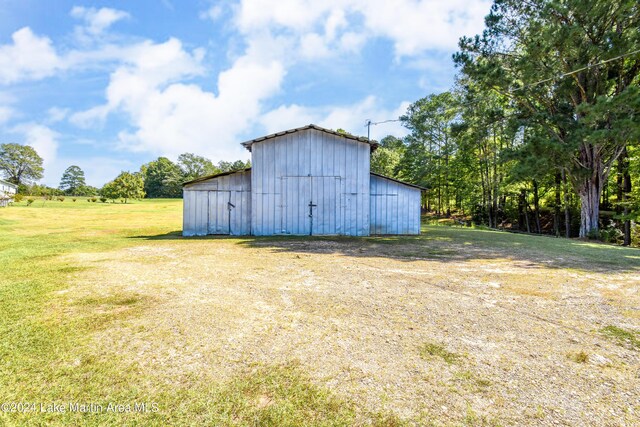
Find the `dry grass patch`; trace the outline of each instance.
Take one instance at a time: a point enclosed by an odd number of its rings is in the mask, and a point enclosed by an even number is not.
[[[579,352],[571,352],[567,354],[567,357],[571,360],[577,363],[588,363],[589,361],[589,356],[586,352],[582,351],[577,351]]]

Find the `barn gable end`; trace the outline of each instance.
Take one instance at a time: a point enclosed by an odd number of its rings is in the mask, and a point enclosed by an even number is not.
[[[369,175],[370,145],[363,141],[346,138],[338,134],[328,133],[311,127],[291,133],[287,133],[252,143],[252,231],[256,235],[291,234],[297,235],[314,234],[365,236],[369,234]]]

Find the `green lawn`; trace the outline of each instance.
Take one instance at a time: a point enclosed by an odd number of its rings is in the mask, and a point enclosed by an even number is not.
[[[472,414],[452,419],[404,417],[386,409],[372,411],[360,405],[357,400],[336,392],[311,377],[304,367],[294,361],[285,363],[255,363],[239,366],[231,376],[211,381],[211,377],[192,372],[177,383],[159,380],[163,373],[145,371],[132,355],[94,351],[97,336],[108,334],[115,322],[133,321],[147,312],[154,301],[138,293],[103,295],[100,263],[78,262],[73,254],[101,254],[155,242],[184,248],[192,244],[208,251],[221,241],[230,242],[240,248],[268,248],[272,251],[303,253],[307,238],[180,238],[182,200],[147,200],[126,204],[89,203],[83,199],[73,202],[69,198],[63,202],[38,200],[28,208],[24,202],[0,211],[0,403],[38,403],[27,415],[0,411],[0,425],[204,425],[393,425],[431,423],[438,425],[458,425],[501,424]],[[441,226],[425,226],[420,237],[314,238],[318,242],[337,242],[340,256],[362,256],[368,259],[435,260],[441,264],[504,259],[545,266],[551,270],[592,274],[640,272],[640,251],[586,242]],[[147,412],[125,412],[77,413],[42,413],[40,403],[46,411],[50,403],[95,403],[105,407],[114,402],[123,404],[148,403]],[[95,276],[95,294],[75,299],[72,283],[80,279],[90,283]],[[430,358],[433,353],[443,358],[454,354],[434,343],[422,350]],[[620,341],[622,333],[634,334],[623,329],[613,341]]]

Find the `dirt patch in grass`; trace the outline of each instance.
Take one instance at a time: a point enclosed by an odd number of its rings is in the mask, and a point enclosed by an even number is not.
[[[632,423],[640,413],[640,356],[638,351],[618,344],[598,331],[609,325],[639,325],[636,319],[627,317],[612,295],[625,295],[625,304],[639,304],[638,295],[626,291],[639,284],[635,272],[618,271],[614,274],[549,267],[536,257],[512,259],[508,248],[481,257],[482,247],[464,251],[444,238],[425,250],[419,239],[403,242],[350,239],[251,239],[159,240],[112,252],[71,255],[75,264],[96,266],[90,276],[76,272],[67,294],[59,295],[59,303],[74,311],[73,301],[90,301],[119,310],[135,309],[135,315],[116,318],[93,336],[97,358],[115,354],[146,374],[139,386],[142,390],[232,381],[252,366],[295,364],[314,385],[330,391],[341,401],[353,403],[353,424],[371,423],[377,418],[382,426],[395,423],[493,425],[595,425]],[[287,410],[267,387],[251,389],[251,410]]]

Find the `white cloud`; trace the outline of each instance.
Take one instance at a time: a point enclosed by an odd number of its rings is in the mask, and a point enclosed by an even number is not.
[[[65,119],[68,115],[70,110],[68,108],[52,107],[47,110],[47,117],[46,121],[51,124],[59,122]]]
[[[367,38],[382,37],[393,41],[396,57],[413,56],[429,50],[454,50],[461,35],[479,33],[484,25],[484,17],[489,10],[490,1],[469,2],[465,0],[399,0],[391,2],[387,0],[327,0],[320,2],[312,0],[285,0],[274,2],[267,0],[242,0],[236,15],[236,25],[243,34],[250,34],[266,30],[276,33],[283,32],[296,39],[302,50],[303,56],[307,58],[325,58],[328,48],[340,53],[346,47],[360,47]],[[319,49],[319,54],[313,55],[311,50],[314,46]],[[349,37],[341,38],[342,33],[349,33]],[[320,45],[319,39],[325,43]]]
[[[33,33],[29,27],[25,27],[12,34],[12,43],[4,45],[0,45],[0,83],[8,84],[17,82],[23,80],[44,78],[53,75],[58,69],[63,68],[63,64],[52,45],[51,40],[46,37],[40,37]]]
[[[260,121],[267,134],[302,126],[312,123],[331,129],[341,128],[355,135],[366,136],[367,132],[364,119],[370,119],[374,122],[389,120],[394,120],[406,112],[409,102],[403,102],[394,109],[380,108],[380,100],[373,96],[369,96],[351,105],[315,107],[307,107],[294,104],[287,106],[281,106],[261,116]],[[407,135],[407,130],[398,122],[389,122],[383,124],[371,126],[371,139],[380,139],[389,134],[400,137]]]
[[[382,0],[367,1],[359,1],[359,10],[365,18],[365,24],[368,29],[378,35],[386,37],[394,41],[397,56],[408,56],[418,54],[427,50],[456,50],[458,39],[463,35],[473,35],[481,32],[484,26],[484,16],[488,13],[491,2],[486,0],[474,2],[470,2],[466,0],[425,0],[421,1],[407,0],[390,2]]]
[[[69,116],[69,122],[74,125],[80,128],[87,129],[98,127],[102,126],[109,113],[109,105],[99,105],[86,110],[74,113]]]
[[[147,107],[147,101],[156,88],[174,82],[187,78],[203,74],[204,70],[201,63],[204,54],[202,50],[197,49],[191,54],[184,50],[180,41],[176,39],[170,39],[166,42],[157,44],[147,41],[122,49],[118,53],[123,64],[112,73],[106,92],[108,104],[96,106],[84,111],[77,112],[71,115],[70,122],[80,127],[87,128],[101,124],[105,120],[109,113],[120,108],[137,116],[142,114],[142,109]]]
[[[88,8],[80,6],[74,6],[70,13],[72,17],[83,20],[85,22],[85,26],[82,30],[84,33],[92,35],[100,35],[107,29],[116,22],[131,17],[128,13],[120,10],[109,8],[103,8],[97,9],[92,7]]]
[[[131,49],[131,55],[126,56],[126,63],[118,67],[111,75],[109,84],[106,90],[107,103],[73,115],[70,121],[86,127],[102,120],[109,114],[115,112],[125,113],[134,129],[120,132],[119,137],[120,147],[135,152],[146,152],[173,157],[186,151],[196,152],[218,160],[248,156],[238,144],[238,135],[246,130],[261,112],[261,102],[279,90],[284,74],[284,68],[279,62],[262,57],[260,50],[249,47],[249,53],[237,59],[230,68],[219,74],[217,85],[217,95],[194,84],[185,83],[189,78],[203,73],[203,51],[186,52],[178,40],[172,39],[165,43],[157,44],[146,42]]]

